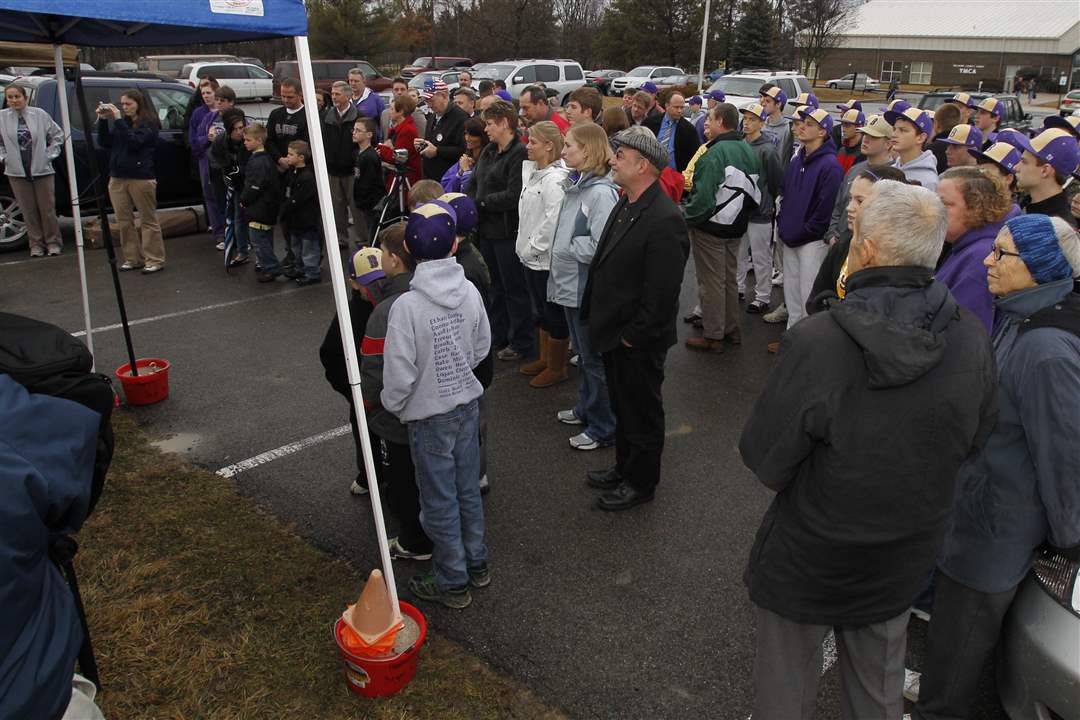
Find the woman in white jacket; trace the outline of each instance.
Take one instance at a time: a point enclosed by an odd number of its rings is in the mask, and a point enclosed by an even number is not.
[[[0,159],[26,225],[31,257],[61,254],[62,242],[55,206],[55,181],[52,163],[61,153],[63,140],[62,130],[43,109],[29,106],[25,88],[12,84],[5,89],[6,109],[0,111]]]
[[[534,377],[529,386],[537,388],[549,387],[567,379],[567,366],[569,343],[569,331],[562,307],[547,301],[547,289],[551,260],[551,247],[564,194],[563,184],[569,174],[560,159],[564,141],[557,125],[549,121],[542,121],[529,128],[528,160],[522,163],[522,189],[518,207],[519,223],[515,249],[525,269],[526,282],[539,328],[539,359],[521,366],[520,373]]]

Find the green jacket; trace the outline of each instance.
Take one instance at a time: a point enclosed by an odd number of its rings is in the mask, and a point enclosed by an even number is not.
[[[694,182],[684,214],[687,224],[720,238],[740,238],[745,234],[750,217],[762,200],[759,187],[760,161],[754,150],[734,131],[717,137],[706,153],[695,163]]]

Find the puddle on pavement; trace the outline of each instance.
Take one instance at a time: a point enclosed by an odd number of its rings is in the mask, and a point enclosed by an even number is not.
[[[151,442],[151,445],[167,453],[185,454],[191,452],[196,445],[201,441],[201,437],[194,433],[177,433],[167,438]]]

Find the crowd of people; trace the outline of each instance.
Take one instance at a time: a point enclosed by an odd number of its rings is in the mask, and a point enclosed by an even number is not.
[[[607,110],[595,88],[579,88],[557,109],[542,84],[525,88],[516,102],[501,84],[462,73],[454,93],[436,79],[417,94],[399,77],[387,108],[358,71],[334,84],[320,116],[338,243],[348,248],[353,334],[358,338],[363,406],[354,408],[335,318],[319,351],[329,384],[348,399],[359,468],[350,492],[362,496],[379,481],[399,530],[389,546],[395,559],[432,560],[432,571],[409,580],[414,596],[460,610],[492,579],[481,496],[488,489],[485,394],[496,362],[515,363],[535,390],[567,382],[576,363],[577,401],[550,419],[574,427],[568,446],[579,452],[614,447],[613,466],[586,474],[600,510],[619,513],[653,500],[663,472],[665,355],[675,345],[685,264],[692,257],[699,305],[682,319],[696,328],[684,342],[692,352],[723,353],[742,345],[744,314],[787,325],[780,341],[767,346],[778,360],[743,430],[739,448],[747,467],[774,493],[744,575],[756,613],[755,719],[812,717],[825,633],[837,633],[842,717],[901,717],[907,617],[916,602],[931,613],[927,660],[914,717],[924,720],[965,717],[1013,596],[1041,547],[1076,555],[1080,546],[1080,444],[1080,325],[1077,172],[1080,130],[1075,118],[1050,118],[1034,137],[999,128],[1002,104],[958,93],[934,114],[894,99],[881,114],[866,116],[858,99],[840,104],[835,118],[810,92],[788,99],[780,86],[764,84],[758,101],[737,109],[719,91],[692,97],[643,84]],[[230,88],[204,79],[187,135],[199,167],[213,234],[232,266],[245,264],[253,244],[259,282],[318,283],[324,257],[311,148],[299,83],[282,81],[282,104],[264,124],[247,124]],[[157,272],[165,253],[151,216],[152,174],[144,164],[153,126],[138,92],[128,91],[119,107],[100,106],[98,137],[112,151],[110,193],[122,226],[125,268]],[[363,412],[376,456],[376,478],[366,475],[358,415]],[[283,258],[275,253],[275,225],[286,239]],[[143,217],[139,239],[129,219],[134,206]],[[11,119],[0,115],[0,137],[10,134]],[[782,302],[773,303],[773,283],[782,285]]]

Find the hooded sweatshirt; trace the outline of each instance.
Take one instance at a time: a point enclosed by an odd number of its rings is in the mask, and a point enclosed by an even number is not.
[[[490,351],[490,327],[480,294],[466,279],[462,268],[453,257],[419,262],[410,285],[411,291],[401,295],[391,307],[384,349],[383,389],[380,395],[381,405],[404,422],[423,420],[448,412],[481,396],[484,388],[472,372]]]
[[[971,311],[982,321],[988,335],[992,332],[994,317],[994,300],[988,288],[986,269],[983,264],[1001,227],[1010,219],[1021,213],[1015,205],[1001,221],[970,229],[953,242],[951,252],[935,273],[936,279],[947,286],[959,304]]]
[[[760,162],[761,172],[759,179],[759,187],[761,194],[761,199],[757,208],[750,216],[750,223],[773,223],[775,211],[775,199],[779,193],[783,176],[783,167],[774,143],[770,138],[763,134],[753,141],[748,141],[752,148],[757,154]]]
[[[836,151],[831,139],[827,138],[819,148],[807,157],[805,147],[800,148],[786,169],[781,194],[784,199],[778,215],[778,231],[781,239],[788,247],[796,247],[823,240],[829,225],[836,197],[844,180],[844,172],[836,157]]]
[[[993,426],[996,372],[989,344],[977,318],[958,306],[946,288],[923,267],[866,268],[849,277],[847,298],[834,309],[808,317],[784,334],[778,359],[744,429],[739,446],[745,463],[776,495],[760,526],[744,577],[754,603],[792,621],[807,624],[873,624],[905,612],[926,584],[952,511],[954,480],[962,461],[983,442]]]
[[[923,187],[935,192],[938,182],[937,161],[932,151],[925,150],[908,164],[901,164],[900,158],[896,158],[891,165],[903,171],[907,180],[919,182]]]
[[[770,116],[766,122],[764,135],[772,138],[776,146],[782,168],[786,169],[792,159],[794,152],[794,139],[790,120],[782,116],[775,120]]]

